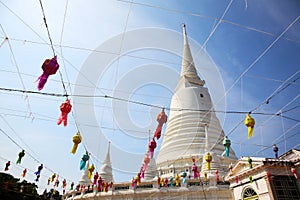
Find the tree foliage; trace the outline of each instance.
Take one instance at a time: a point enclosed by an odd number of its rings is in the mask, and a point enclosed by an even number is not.
[[[37,190],[38,186],[36,184],[27,182],[28,181],[24,180],[20,182],[20,179],[16,178],[9,174],[0,172],[0,199],[3,200],[32,200],[53,199],[59,199],[61,198],[58,191],[54,192],[54,190],[50,190],[50,192],[45,191],[43,195],[38,195]]]

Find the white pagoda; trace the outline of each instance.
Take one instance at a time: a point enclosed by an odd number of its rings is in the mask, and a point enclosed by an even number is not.
[[[112,171],[112,167],[110,157],[110,143],[109,141],[106,157],[101,167],[99,172],[99,176],[105,181],[107,182],[114,181]]]
[[[182,172],[191,173],[192,158],[194,158],[199,169],[201,165],[201,173],[206,170],[206,162],[204,158],[209,151],[212,156],[211,170],[219,169],[220,175],[228,171],[228,166],[231,162],[235,162],[237,158],[231,148],[229,157],[225,157],[221,156],[224,151],[224,147],[222,143],[224,138],[224,134],[219,121],[214,111],[214,107],[208,90],[205,86],[205,81],[200,79],[197,73],[189,45],[185,25],[183,25],[183,31],[184,45],[180,78],[171,101],[169,117],[164,137],[156,161],[160,176],[166,177],[173,176]]]

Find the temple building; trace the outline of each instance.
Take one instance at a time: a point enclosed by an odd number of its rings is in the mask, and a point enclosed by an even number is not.
[[[172,199],[176,200],[187,199],[241,200],[258,199],[300,199],[299,191],[300,183],[298,178],[300,155],[298,150],[292,150],[274,159],[266,158],[242,157],[239,161],[229,145],[229,155],[224,156],[224,142],[226,138],[215,112],[209,91],[205,86],[205,81],[198,76],[189,45],[185,25],[183,25],[183,37],[184,45],[180,78],[171,101],[170,110],[167,125],[161,146],[158,152],[157,158],[151,158],[148,167],[140,183],[130,182],[113,183],[108,192],[98,191],[96,187],[88,187],[89,190],[76,190],[66,193],[62,198],[67,199]],[[106,158],[98,174],[107,181],[113,181],[112,171],[113,167],[110,161],[109,146]],[[193,162],[198,168],[200,176],[193,177]],[[88,185],[86,170],[80,182]]]
[[[234,199],[238,200],[241,199],[245,200],[254,199],[281,200],[290,199],[300,199],[300,179],[298,178],[300,161],[300,150],[292,149],[282,155],[278,158],[269,158],[247,157],[242,157],[235,165],[230,171],[230,173],[226,176],[225,180],[230,182],[230,188],[233,192],[234,196]]]

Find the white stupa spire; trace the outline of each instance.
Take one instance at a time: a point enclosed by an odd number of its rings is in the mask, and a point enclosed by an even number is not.
[[[99,174],[99,175],[103,180],[108,181],[113,181],[112,168],[111,162],[110,159],[110,141],[109,141],[108,145],[108,149],[107,152],[106,157],[100,169]]]
[[[189,170],[189,168],[192,164],[192,158],[194,158],[201,163],[206,152],[210,152],[215,156],[221,156],[224,150],[224,147],[220,138],[225,137],[219,121],[214,111],[213,104],[208,89],[204,87],[205,81],[200,79],[197,73],[188,41],[185,24],[183,26],[183,40],[184,44],[182,60],[181,74],[171,102],[169,118],[163,140],[156,160],[157,168],[167,173],[170,169],[171,165],[175,169],[176,173]],[[222,165],[227,168],[228,164],[227,159],[229,163],[236,157],[232,150],[230,156],[231,157],[222,159]],[[214,161],[218,161],[220,159],[214,159]]]
[[[188,41],[187,35],[186,28],[185,24],[182,25],[183,30],[183,34],[184,44],[182,58],[182,64],[180,78],[178,85],[182,85],[183,82],[187,82],[202,86],[205,84],[205,81],[201,80],[198,75],[195,66],[190,48]]]

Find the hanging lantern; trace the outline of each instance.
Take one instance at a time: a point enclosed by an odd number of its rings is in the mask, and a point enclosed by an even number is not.
[[[252,169],[252,160],[249,156],[248,158],[249,168]]]
[[[207,161],[206,165],[208,170],[210,170],[211,169],[210,164],[211,160],[212,162],[212,157],[209,152],[208,152],[206,156],[205,157],[206,163]]]
[[[255,120],[249,115],[251,114],[247,114],[244,122],[245,124],[248,128],[248,139],[250,139],[252,137],[253,133],[254,126],[255,124]]]
[[[97,171],[94,176],[93,185],[96,185],[97,183],[97,179],[98,181],[99,175]]]
[[[176,174],[175,179],[175,184],[177,188],[179,186],[179,182],[180,178],[178,174]]]
[[[25,152],[23,149],[20,153],[19,151],[18,157],[18,161],[17,159],[16,164],[21,164],[21,161],[24,156],[25,156]]]
[[[26,175],[27,171],[26,167],[23,171],[22,175],[23,179]]]
[[[78,146],[78,144],[80,144],[82,139],[79,132],[78,132],[73,136],[73,140],[72,138],[74,144],[71,151],[72,154],[75,154]]]
[[[164,187],[164,178],[162,176],[160,179],[160,183],[161,187]]]
[[[223,144],[225,148],[226,157],[229,157],[229,153],[231,144],[231,142],[226,135],[223,141]]]
[[[57,56],[55,56],[51,59],[46,59],[42,65],[43,73],[42,75],[38,77],[37,81],[39,81],[38,84],[38,90],[42,90],[45,84],[46,83],[49,76],[55,74],[57,71],[59,67],[59,64],[57,62]]]
[[[51,175],[51,182],[53,182],[56,177],[56,173],[53,173],[52,177]]]
[[[148,147],[149,145],[149,155],[148,153],[149,158],[153,158],[154,152],[155,147],[156,149],[156,143],[154,138],[149,142]]]
[[[172,175],[169,179],[169,186],[172,187],[173,187],[173,179]]]
[[[294,176],[297,180],[298,178],[297,170],[293,167],[292,166],[291,171],[294,175]]]
[[[278,152],[279,150],[277,146],[275,145],[277,144],[273,144],[273,150],[275,154],[275,157],[277,160],[278,156]]]
[[[39,173],[36,177],[35,181],[38,182],[40,177],[40,175]]]
[[[59,179],[58,181],[59,176],[58,175],[54,184],[54,187],[58,187],[59,183]]]
[[[143,167],[144,171],[147,171],[148,170],[148,166],[150,161],[150,159],[147,153],[144,157],[144,163]]]
[[[71,190],[73,190],[74,184],[74,182],[72,182],[70,186],[71,186],[70,189]]]
[[[11,161],[8,161],[5,166],[5,171],[8,171],[9,170],[10,162]]]
[[[219,173],[217,169],[215,173],[216,173],[216,182],[219,182]]]
[[[61,114],[58,119],[57,124],[60,125],[63,121],[64,126],[67,126],[67,122],[68,114],[71,110],[72,108],[72,106],[69,99],[68,99],[63,103],[62,103],[60,107],[61,113]]]
[[[198,175],[199,177],[199,173],[196,163],[196,161],[193,157],[192,162],[193,160],[192,170],[194,173],[194,179],[197,179]]]
[[[235,176],[235,181],[237,185],[239,181],[238,176]]]
[[[86,161],[90,160],[89,159],[89,156],[87,151],[86,154],[84,154],[80,163],[80,170],[85,169],[86,165]]]
[[[252,176],[250,175],[248,176],[249,178],[250,183],[254,182],[253,181]]]
[[[63,188],[65,189],[67,185],[66,179],[64,179],[62,183],[63,183]]]
[[[182,183],[183,182],[185,185],[186,181],[187,174],[184,170],[182,174],[183,179]]]
[[[132,188],[135,188],[135,181],[134,176],[131,181],[131,184]]]
[[[137,186],[139,186],[141,181],[140,176],[141,175],[140,172],[136,175],[136,182]]]
[[[92,178],[92,174],[95,168],[93,163],[92,166],[91,164],[88,168],[88,178],[91,179]]]
[[[143,168],[145,167],[142,166],[140,170],[140,177],[141,179],[144,178],[144,172]]]
[[[158,138],[157,139],[157,140],[161,137],[161,133],[163,124],[167,122],[167,116],[164,111],[164,107],[161,112],[161,113],[158,114],[157,119],[158,125],[155,132],[154,137]]]
[[[165,177],[164,182],[165,187],[168,187],[169,185],[168,181],[169,181],[167,177]]]
[[[43,164],[41,164],[38,168],[38,170],[34,173],[38,176],[39,176],[41,172],[41,171],[43,168]]]

